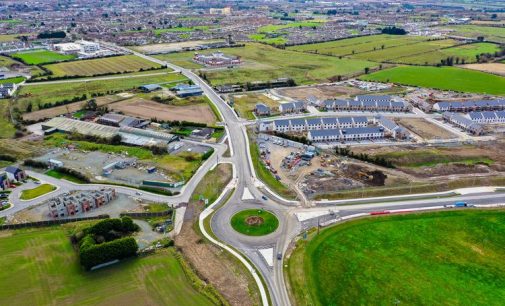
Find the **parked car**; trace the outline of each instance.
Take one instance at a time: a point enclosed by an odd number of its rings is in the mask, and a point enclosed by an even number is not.
[[[280,260],[282,259],[282,253],[278,252],[280,253],[277,253],[277,259]]]
[[[262,199],[266,201],[269,199],[264,195],[262,195]]]

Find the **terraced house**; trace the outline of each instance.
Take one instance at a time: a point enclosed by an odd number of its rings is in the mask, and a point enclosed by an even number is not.
[[[373,112],[377,111],[394,112],[407,112],[411,110],[411,106],[401,98],[387,95],[376,96],[374,95],[362,95],[360,96],[356,96],[355,99],[348,100],[342,99],[331,99],[322,101],[319,105],[319,108],[324,111],[369,111]]]
[[[496,99],[494,100],[482,100],[464,101],[442,102],[435,103],[433,106],[433,111],[446,112],[446,111],[453,112],[463,112],[482,111],[486,111],[505,110],[505,99]]]

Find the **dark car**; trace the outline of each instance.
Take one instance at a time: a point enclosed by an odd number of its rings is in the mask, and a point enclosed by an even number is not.
[[[262,199],[266,201],[269,199],[264,195],[262,195]]]

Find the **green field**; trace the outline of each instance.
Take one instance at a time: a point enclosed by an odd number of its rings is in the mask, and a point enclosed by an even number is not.
[[[253,112],[257,103],[262,103],[270,107],[272,116],[273,115],[278,112],[279,102],[275,101],[260,93],[261,94],[256,94],[238,95],[233,97],[234,105],[233,103],[234,108],[238,113],[240,117],[245,118],[249,120],[253,120],[256,118]]]
[[[105,93],[108,91],[123,91],[135,89],[142,85],[151,84],[155,83],[160,84],[172,82],[176,83],[186,81],[185,77],[178,74],[169,73],[151,76],[140,76],[125,78],[91,81],[76,82],[56,84],[49,84],[37,83],[30,86],[22,86],[18,92],[19,99],[17,100],[17,104],[21,110],[25,109],[29,102],[34,106],[35,111],[39,103],[52,103],[66,99],[70,99],[76,96],[82,96],[85,92],[89,97],[94,93]],[[152,72],[144,72],[147,73],[154,73]]]
[[[287,39],[282,36],[280,36],[270,37],[269,35],[260,33],[258,34],[253,34],[249,35],[249,38],[255,41],[273,45],[280,45],[284,44],[288,42]]]
[[[274,232],[279,226],[279,222],[276,216],[272,213],[264,210],[258,209],[250,209],[241,211],[232,216],[230,223],[234,230],[242,234],[250,236],[263,236]],[[254,222],[253,219],[260,220],[259,223],[253,224],[248,223],[250,222]]]
[[[389,82],[407,85],[432,88],[444,90],[452,90],[462,92],[483,93],[499,95],[505,95],[505,77],[502,77],[481,72],[452,67],[424,67],[402,66],[373,73],[359,78],[365,80],[383,82]]]
[[[51,51],[42,49],[40,50],[30,51],[15,53],[11,55],[12,57],[20,60],[25,63],[29,65],[35,65],[52,63],[62,61],[75,59],[77,57],[74,55],[64,55]]]
[[[233,83],[243,83],[257,81],[268,81],[273,79],[286,77],[294,79],[297,84],[311,84],[321,82],[325,82],[340,75],[345,75],[363,73],[366,67],[371,68],[378,66],[378,64],[363,60],[345,59],[278,49],[270,46],[254,43],[249,43],[245,47],[235,48],[228,48],[222,51],[226,54],[240,56],[245,63],[238,68],[215,71],[208,71],[206,74],[212,85],[217,85]],[[155,56],[161,59],[169,61],[173,61],[182,66],[188,68],[194,68],[194,63],[192,62],[193,52],[185,52]],[[211,53],[215,51],[205,51],[204,53]]]
[[[483,36],[486,41],[501,43],[505,43],[505,28],[501,27],[492,27],[473,25],[458,25],[454,26],[446,27],[455,30],[455,32],[452,32],[451,35],[463,36],[473,38],[475,39],[480,36]]]
[[[491,165],[494,161],[486,156],[458,155],[438,149],[428,149],[424,150],[420,150],[410,151],[412,150],[390,152],[382,154],[377,154],[373,156],[384,158],[392,162],[395,167],[430,167],[442,164],[449,164],[454,163],[470,165],[482,164]],[[461,147],[461,148],[464,153],[465,148]]]
[[[179,260],[178,255],[173,249],[166,249],[149,256],[130,259],[118,264],[93,272],[86,272],[80,267],[77,255],[70,242],[70,227],[75,225],[70,225],[28,230],[4,231],[0,239],[0,249],[2,253],[0,263],[9,269],[2,269],[0,273],[0,304],[7,305],[144,305],[214,305],[211,301],[194,289],[192,284],[197,278],[192,272],[187,270]]]
[[[318,21],[307,21],[291,22],[283,24],[273,24],[260,27],[257,31],[259,33],[271,33],[278,32],[281,30],[289,28],[315,27],[317,27],[323,25],[325,21],[324,20],[320,20]]]
[[[200,31],[207,32],[210,28],[210,26],[197,26],[193,27],[177,27],[162,29],[155,29],[154,32],[155,35],[161,35],[162,33],[173,32],[187,32]]]
[[[21,77],[16,77],[4,79],[0,79],[0,84],[7,83],[12,83],[16,84],[20,83],[25,80],[25,78],[20,76]]]
[[[4,56],[0,56],[0,67],[5,67],[9,68],[13,65],[20,65],[22,64],[8,57]]]
[[[162,66],[150,61],[134,55],[126,55],[122,56],[118,56],[103,58],[76,61],[45,65],[44,67],[51,71],[53,77],[70,76],[87,76],[109,74],[124,72],[136,72],[142,69],[158,68]]]
[[[295,51],[316,53],[335,56],[342,56],[374,51],[377,50],[386,49],[394,47],[414,44],[428,40],[428,37],[412,36],[382,35],[365,36],[321,43],[309,44],[288,47],[287,49]]]
[[[9,101],[6,99],[0,99],[0,138],[11,138],[13,137],[16,130],[14,126],[11,122],[10,120],[9,109]]]
[[[50,184],[43,184],[31,189],[24,190],[21,192],[20,199],[23,200],[30,200],[38,197],[53,191],[57,188],[56,187]]]
[[[505,255],[505,214],[503,210],[472,210],[403,215],[363,219],[349,222],[323,230],[318,236],[313,232],[308,241],[300,240],[297,247],[289,259],[286,269],[292,294],[299,305],[502,305],[505,298],[505,263],[502,259]]]

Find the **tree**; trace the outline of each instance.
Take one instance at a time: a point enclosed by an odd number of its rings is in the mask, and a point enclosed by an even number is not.
[[[26,112],[29,113],[32,111],[32,104],[30,104],[32,103],[28,104],[26,108]]]
[[[111,139],[111,144],[116,145],[120,144],[122,141],[122,136],[119,134],[114,135]]]
[[[83,110],[87,110],[94,111],[98,108],[98,106],[95,99],[91,99],[84,103],[84,104],[82,108]]]
[[[370,70],[370,68],[369,67],[365,67],[364,72],[365,70],[365,74],[368,74]]]

